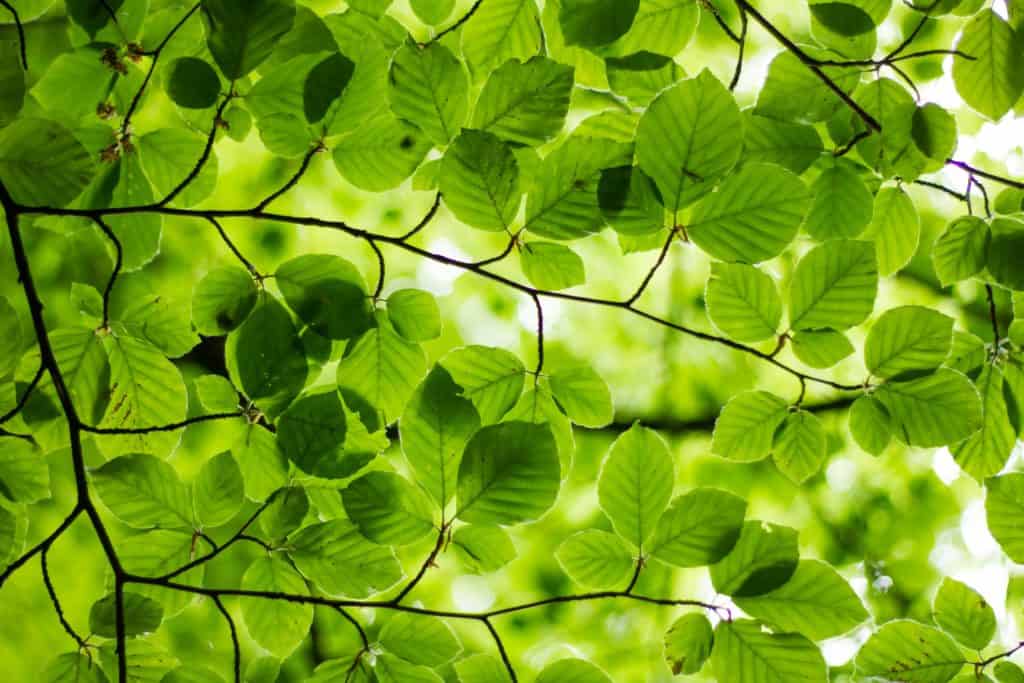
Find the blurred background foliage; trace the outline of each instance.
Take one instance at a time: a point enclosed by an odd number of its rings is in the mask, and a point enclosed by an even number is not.
[[[895,443],[877,459],[859,450],[848,434],[844,410],[823,411],[831,453],[823,469],[802,487],[789,482],[769,460],[751,464],[729,462],[709,454],[710,431],[717,413],[730,396],[754,386],[794,399],[800,388],[793,378],[748,356],[674,333],[619,310],[552,301],[546,303],[549,368],[579,357],[590,361],[612,388],[617,420],[606,430],[575,429],[576,459],[555,508],[539,522],[512,530],[519,557],[494,575],[463,575],[449,550],[412,596],[437,608],[486,609],[574,591],[554,557],[557,546],[576,529],[610,527],[598,507],[595,482],[600,461],[614,437],[636,421],[657,428],[669,441],[676,461],[677,491],[708,485],[732,491],[750,500],[749,516],[799,528],[801,556],[823,558],[846,575],[879,622],[899,615],[929,621],[931,599],[943,574],[962,578],[983,593],[999,614],[1004,642],[1018,640],[1024,580],[986,532],[980,485],[958,471],[948,452],[910,449]],[[526,680],[554,658],[575,655],[591,658],[619,681],[653,683],[672,680],[661,654],[664,630],[684,609],[597,601],[549,607],[502,617],[497,623]],[[458,345],[478,343],[510,348],[529,365],[536,356],[533,302],[486,280],[395,250],[388,253],[386,293],[407,285],[437,294],[445,321],[442,337],[425,345],[432,361]],[[983,287],[973,282],[942,289],[927,258],[934,237],[964,209],[956,200],[926,187],[907,186],[922,216],[919,256],[897,276],[882,281],[876,312],[907,303],[934,307],[957,319],[957,327],[992,340]],[[25,227],[30,255],[51,330],[80,318],[68,288],[75,281],[103,289],[113,258],[100,232],[81,223],[39,218]],[[429,210],[434,194],[403,187],[381,194],[363,192],[341,178],[327,154],[316,156],[302,183],[276,206],[283,212],[339,219],[380,233],[403,234]],[[53,654],[70,649],[32,562],[0,590],[0,655],[6,681],[34,681]],[[233,260],[208,223],[166,216],[158,257],[139,274],[156,293],[170,301],[189,301],[193,285],[212,268]],[[376,257],[365,243],[340,233],[247,220],[224,222],[232,238],[263,273],[296,255],[309,252],[338,253],[358,265],[369,282],[376,278]],[[926,97],[954,107],[961,133],[960,157],[990,168],[1024,169],[1021,128],[1001,132],[958,102],[938,57],[911,61],[910,72]],[[207,206],[249,207],[282,184],[299,162],[272,156],[254,131],[239,142],[225,137],[217,146],[220,174]],[[89,608],[108,580],[106,564],[84,517],[51,552],[54,580],[71,624],[87,625]],[[675,246],[639,307],[710,332],[703,301],[710,260],[694,247]],[[231,657],[227,629],[211,603],[203,600],[168,621],[154,638],[167,644],[182,661],[201,662],[227,676]],[[613,232],[606,231],[575,243],[587,266],[586,293],[610,299],[627,298],[650,267],[655,252],[624,254]],[[24,0],[14,3],[31,21],[26,24],[30,83],[58,55],[72,48],[62,3]],[[356,633],[330,609],[318,609],[313,635],[285,663],[279,681],[301,681],[319,661],[357,649]],[[462,226],[444,210],[417,243],[448,255],[485,258],[502,250],[507,238]],[[736,49],[705,11],[693,39],[677,60],[692,74],[707,66],[724,82],[731,76]],[[235,441],[242,421],[198,424],[188,428],[172,460],[184,478]],[[69,458],[63,450],[49,453],[55,499],[33,506],[29,544],[58,523],[72,494]],[[654,561],[639,584],[655,594],[714,599],[705,569],[672,570]],[[754,30],[736,96],[742,108],[753,103],[777,46],[764,32]],[[208,567],[207,583],[236,585],[259,548],[238,543]],[[807,40],[809,22],[805,3],[765,0],[758,5],[788,35]],[[158,87],[133,122],[137,131],[181,124],[182,114]],[[0,234],[0,293],[16,305],[28,341],[28,319],[6,232]],[[825,656],[839,681],[869,626],[825,644]],[[177,362],[188,380],[216,369],[221,360],[216,342],[207,342]],[[951,16],[928,23],[917,47],[949,47],[962,20]],[[895,45],[917,17],[898,4],[880,31],[880,45]],[[467,648],[490,652],[493,644],[480,623],[453,623]],[[433,538],[398,550],[407,574],[416,571]],[[856,382],[866,374],[857,354],[833,369],[835,380]],[[389,12],[422,39],[430,34],[401,0]],[[606,108],[600,96],[577,87],[573,113]],[[584,64],[577,78],[588,86],[603,87],[603,73]],[[794,265],[790,254],[765,265],[783,277]],[[343,10],[343,1],[302,2],[319,12]],[[834,399],[825,388],[810,387],[809,406]],[[178,55],[195,51],[199,35],[175,41]],[[150,12],[185,8],[176,0],[152,0]],[[360,613],[373,635],[388,614]],[[514,256],[494,268],[499,273],[522,276]],[[716,1],[725,21],[736,21],[733,3]],[[255,509],[249,506],[222,529],[225,536]],[[260,652],[242,630],[245,660]],[[948,183],[962,189],[967,176],[947,171]],[[406,466],[394,445],[387,455],[400,472]],[[202,411],[190,383],[190,416]],[[469,10],[469,0],[458,0],[453,17]],[[0,39],[13,39],[14,26],[3,24]],[[118,537],[134,532],[111,521]],[[1008,469],[1020,469],[1020,445]],[[104,460],[87,442],[93,465]],[[802,367],[787,349],[783,361]],[[334,363],[321,376],[332,382]],[[225,601],[237,614],[237,599]]]

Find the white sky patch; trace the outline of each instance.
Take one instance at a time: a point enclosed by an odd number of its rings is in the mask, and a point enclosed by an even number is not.
[[[851,660],[860,648],[861,641],[857,637],[848,636],[827,640],[822,643],[822,653],[827,664],[831,667],[841,666]]]
[[[422,259],[416,275],[418,286],[439,295],[446,295],[451,293],[454,283],[465,271],[428,259]],[[444,237],[433,239],[428,247],[429,251],[461,260],[469,260],[469,255],[460,249],[455,243]]]
[[[1006,567],[996,562],[989,562],[950,574],[951,577],[962,582],[980,593],[992,607],[996,615],[998,621],[1002,621],[1006,613],[1006,601],[1009,573]]]
[[[858,466],[850,459],[841,457],[833,459],[826,469],[826,478],[830,488],[838,493],[844,493],[850,491],[856,483],[856,477],[858,470]]]
[[[936,449],[933,455],[932,469],[941,481],[947,486],[960,477],[961,473],[960,467],[955,461],[949,449],[943,446],[942,448]]]
[[[987,524],[983,500],[979,499],[972,503],[963,513],[961,519],[961,531],[965,545],[973,557],[980,559],[990,555],[997,556],[1001,551],[997,543],[989,531]]]
[[[992,4],[992,10],[998,15],[1005,20],[1008,20],[1008,8],[1007,3],[1003,0],[995,0]]]
[[[452,598],[458,610],[470,612],[486,611],[494,604],[496,597],[485,577],[470,575],[460,575],[452,582],[451,589]]]
[[[532,299],[528,297],[521,297],[518,304],[517,317],[523,328],[527,330],[536,331],[537,323],[537,314],[536,307]],[[563,309],[561,301],[541,297],[541,304],[543,308],[545,331],[549,333],[555,324],[562,316]]]

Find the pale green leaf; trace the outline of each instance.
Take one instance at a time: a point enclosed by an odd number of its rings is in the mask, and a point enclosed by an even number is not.
[[[375,116],[358,131],[345,136],[334,148],[333,159],[341,176],[360,189],[372,192],[381,192],[395,188],[412,175],[423,160],[431,145],[429,138],[420,130],[411,124],[399,119],[388,111]]]
[[[670,501],[675,478],[673,459],[665,442],[657,433],[637,424],[616,439],[603,462],[598,481],[598,496],[601,507],[619,535],[637,547],[643,549]]]
[[[882,402],[870,395],[858,397],[851,406],[849,414],[849,426],[851,434],[856,442],[863,450],[872,455],[879,455],[885,450],[891,439],[893,424],[888,411]]]
[[[807,233],[816,240],[822,241],[839,238],[854,238],[861,234],[872,219],[874,198],[859,174],[849,165],[838,163],[823,172],[815,182],[812,188],[814,197],[804,226]]]
[[[497,526],[475,525],[466,525],[458,528],[452,536],[452,547],[464,570],[474,574],[486,574],[499,570],[516,558],[518,552],[506,531]]]
[[[965,584],[947,576],[943,581],[934,599],[933,610],[935,620],[938,625],[962,644],[974,650],[981,650],[989,644],[996,632],[997,622],[993,609],[981,595]]]
[[[389,74],[389,85],[388,96],[392,110],[398,117],[409,121],[421,129],[436,144],[447,145],[459,131],[467,116],[469,84],[461,63],[444,45],[434,42],[422,47],[410,41],[405,43],[394,55]]]
[[[380,634],[381,645],[387,650],[407,661],[418,665],[437,667],[450,662],[462,649],[454,632],[444,620],[429,616],[398,612],[383,627]]]
[[[523,272],[531,283],[537,288],[556,291],[583,284],[586,278],[583,260],[570,248],[557,243],[538,241],[522,243],[520,250],[520,262]]]
[[[773,451],[773,458],[780,471],[797,484],[801,484],[818,472],[827,455],[827,440],[824,428],[816,415],[807,411],[801,410],[786,416],[774,438]]]
[[[992,9],[986,9],[974,16],[964,27],[955,49],[972,56],[973,60],[953,59],[952,72],[957,91],[967,104],[980,113],[992,120],[998,120],[1012,108],[1024,91],[1024,72],[1018,67],[1024,60],[1024,40],[1018,32]]]
[[[868,317],[873,309],[878,285],[878,274],[874,244],[867,242],[848,240],[832,240],[810,250],[797,264],[790,283],[789,302],[791,327],[796,330],[826,328],[841,330],[860,324]]]
[[[328,594],[363,599],[392,587],[402,578],[401,566],[390,548],[374,544],[362,536],[355,525],[347,520],[333,520],[304,527],[288,537],[289,555],[302,573]]]
[[[947,316],[922,306],[903,306],[888,310],[879,317],[869,332],[865,346],[865,365],[872,374],[879,377],[892,377],[906,373],[934,369],[944,362],[949,353],[952,342],[953,320]]]
[[[777,589],[761,595],[736,599],[736,603],[746,613],[770,624],[782,631],[799,633],[816,641],[843,635],[865,621],[869,616],[860,599],[850,586],[829,564],[816,560],[801,560],[791,578]]]
[[[664,657],[673,675],[698,673],[712,653],[714,640],[714,632],[706,616],[698,613],[691,613],[678,618],[666,633],[664,640]]]
[[[731,493],[711,488],[699,488],[677,497],[662,516],[648,547],[651,554],[659,559],[679,567],[692,567],[710,565],[718,562],[730,552],[738,539],[742,528],[747,506],[746,501]]]
[[[189,487],[180,481],[176,472],[170,464],[151,455],[143,454],[133,454],[119,457],[91,472],[91,479],[101,502],[117,517],[128,525],[138,528],[150,528],[191,529],[193,525],[193,511]]]
[[[797,358],[806,365],[815,368],[828,368],[833,366],[854,353],[853,344],[845,334],[831,329],[799,330],[791,338],[792,349]]]
[[[0,131],[0,179],[16,201],[28,205],[51,206],[64,206],[81,194],[94,175],[93,163],[86,149],[60,124],[46,120],[25,118],[16,121]]]
[[[203,17],[206,23],[208,47],[219,67],[226,77],[231,81],[244,77],[257,67],[271,54],[280,38],[290,30],[295,18],[295,0],[203,0]]]
[[[5,436],[0,436],[0,495],[14,503],[32,503],[50,498],[51,494],[49,466],[46,459],[38,448],[26,441]]]
[[[771,451],[774,432],[786,417],[787,405],[782,399],[770,393],[762,391],[752,391],[739,394],[733,397],[722,410],[715,424],[711,448],[712,452],[722,457],[742,462],[750,462],[760,460],[768,456]]]
[[[449,352],[440,363],[458,386],[462,388],[462,395],[471,400],[476,408],[483,424],[490,424],[496,422],[513,407],[522,392],[524,381],[525,369],[522,363],[514,354],[500,348],[480,346],[469,346]]]
[[[936,274],[941,282],[947,286],[977,274],[985,267],[990,238],[989,228],[982,219],[972,216],[964,216],[953,221],[935,241],[932,251],[932,258]]]
[[[457,516],[462,520],[473,523],[506,525],[534,520],[540,517],[554,504],[560,486],[560,468],[557,446],[551,431],[546,425],[538,425],[522,422],[507,422],[482,428],[467,443],[459,468],[457,488]]]
[[[311,604],[256,598],[242,598],[241,603],[242,617],[250,636],[262,647],[283,659],[293,652],[305,638],[313,622],[314,610]],[[290,593],[300,595],[307,594],[308,589],[302,577],[286,560],[276,555],[266,555],[256,559],[246,571],[241,580],[241,588],[247,590]]]
[[[210,271],[200,280],[194,289],[192,303],[192,321],[199,333],[209,336],[221,336],[230,332],[242,324],[257,303],[258,289],[253,277],[245,270],[238,267],[231,266],[216,268]]]
[[[408,341],[421,342],[435,339],[440,336],[442,327],[441,312],[434,296],[423,290],[407,288],[392,292],[387,299],[387,307],[389,319],[396,331]]]
[[[941,368],[934,373],[906,381],[890,381],[878,388],[875,395],[887,409],[893,420],[893,432],[897,438],[910,445],[922,447],[935,447],[952,444],[970,436],[982,426],[983,420],[982,404],[978,391],[964,375],[951,369]]]
[[[365,537],[382,545],[407,545],[424,537],[434,528],[433,509],[425,494],[399,475],[387,472],[370,472],[349,484],[341,493],[342,499],[347,515]]]
[[[556,553],[559,563],[572,580],[585,586],[596,589],[609,589],[622,588],[628,582],[635,563],[631,549],[622,539],[613,534],[595,529],[589,529],[574,534],[561,543]]]
[[[872,635],[859,651],[856,658],[857,671],[863,676],[876,676],[886,680],[897,680],[909,683],[944,683],[954,677],[966,662],[958,646],[949,636],[935,628],[909,620],[895,620],[887,623]]]
[[[820,650],[811,642],[799,634],[766,632],[760,623],[752,620],[721,621],[715,632],[715,640],[712,655],[712,665],[719,680],[726,681],[768,683],[826,683],[828,679],[828,670]]]
[[[463,130],[449,147],[441,163],[439,185],[445,204],[459,220],[474,227],[485,230],[502,231],[508,228],[516,216],[521,198],[518,164],[510,146],[489,132],[474,130]]]
[[[919,243],[921,230],[919,217],[915,205],[902,187],[884,187],[875,195],[871,221],[863,235],[864,239],[875,242],[879,273],[883,276],[893,275],[905,267],[917,251]]]
[[[582,659],[562,659],[544,668],[536,679],[536,683],[612,683],[612,679],[602,670],[595,665]]]
[[[740,342],[760,341],[776,335],[782,316],[782,303],[775,281],[767,274],[752,265],[716,263],[712,263],[705,294],[708,315],[714,325],[726,335]]]
[[[156,631],[163,619],[163,609],[158,602],[133,592],[125,591],[123,595],[122,617],[125,636],[132,637]],[[107,638],[114,638],[116,634],[116,611],[115,596],[110,594],[96,602],[91,607],[89,617],[89,628],[93,634]]]
[[[223,452],[206,461],[193,483],[193,490],[195,514],[197,521],[205,527],[215,527],[227,523],[240,511],[244,498],[244,485],[241,472],[230,452]]]
[[[463,55],[476,72],[484,73],[509,59],[525,60],[537,54],[544,40],[541,29],[541,23],[535,0],[492,0],[481,4],[480,8],[466,25],[462,33],[461,43]]]
[[[357,337],[372,326],[372,311],[365,283],[359,270],[349,261],[339,256],[322,254],[307,254],[290,260],[280,266],[275,273],[275,279],[288,305],[301,320],[322,336],[332,339],[347,339]]]
[[[600,428],[610,424],[614,416],[614,408],[611,394],[608,385],[589,365],[578,365],[555,371],[549,378],[549,382],[552,395],[574,424],[590,428]]]
[[[744,523],[738,540],[730,552],[720,561],[710,567],[710,576],[716,591],[738,598],[763,595],[785,584],[793,576],[798,564],[797,532],[791,528],[753,520]]]
[[[982,419],[980,429],[967,439],[951,448],[953,457],[965,472],[980,482],[990,476],[997,474],[1006,464],[1016,444],[1016,432],[1010,420],[1007,403],[1004,393],[1004,378],[999,366],[987,365],[975,383],[981,398]]]
[[[531,146],[536,146],[553,137],[562,129],[568,109],[574,74],[572,68],[543,57],[534,57],[525,62],[510,60],[491,73],[478,98],[471,127],[489,132],[509,142]]]
[[[988,529],[1010,559],[1018,563],[1024,563],[1024,528],[1017,522],[1024,513],[1024,473],[1010,473],[989,479],[985,482],[986,492],[985,506]]]

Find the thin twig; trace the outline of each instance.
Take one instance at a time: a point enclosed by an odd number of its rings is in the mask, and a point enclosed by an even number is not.
[[[32,379],[24,391],[14,407],[7,412],[0,416],[0,426],[13,418],[24,408],[32,394],[38,385],[46,370],[41,363]]]
[[[255,211],[261,211],[296,186],[308,169],[314,156],[325,149],[322,143],[317,142],[306,154],[297,170],[282,187],[268,196],[255,207]]]
[[[455,31],[468,21],[477,11],[482,4],[484,0],[476,0],[470,9],[454,23],[430,39],[427,44],[435,43],[441,40],[446,35]]]
[[[48,547],[40,552],[41,570],[45,586],[57,616],[64,630],[78,645],[81,650],[87,650],[88,646],[84,639],[80,637],[67,620],[58,597],[49,572],[47,561]]]
[[[251,261],[246,257],[241,252],[230,238],[221,224],[212,216],[208,215],[203,217],[213,225],[219,234],[222,240],[229,249],[257,281],[263,279],[263,277]]]
[[[9,11],[12,16],[18,33],[20,54],[23,70],[28,71],[27,54],[27,49],[24,29],[18,13],[15,7],[6,0],[0,0],[0,4]]]
[[[110,226],[99,216],[94,216],[93,219],[96,224],[112,243],[115,249],[115,262],[110,276],[105,287],[103,294],[103,316],[101,328],[106,330],[109,326],[110,316],[110,303],[111,295],[117,279],[123,266],[123,247],[121,242]]]
[[[89,433],[109,435],[141,435],[160,432],[170,432],[179,430],[195,424],[210,421],[240,417],[246,415],[241,412],[227,412],[202,415],[190,418],[177,422],[163,425],[129,428],[100,427],[86,424],[79,425],[81,430]]]
[[[442,195],[438,191],[435,195],[434,201],[428,211],[417,225],[401,236],[399,240],[404,241],[408,240],[428,226],[435,216],[440,206]]]
[[[212,598],[218,610],[222,615],[226,621],[229,627],[233,650],[233,661],[234,683],[241,683],[241,651],[236,626],[233,618],[224,605],[219,596],[213,596]]]
[[[400,603],[420,582],[424,577],[429,568],[434,565],[436,559],[442,548],[447,530],[449,526],[443,524],[440,528],[434,547],[420,567],[417,573],[406,585],[392,601],[396,605]]]

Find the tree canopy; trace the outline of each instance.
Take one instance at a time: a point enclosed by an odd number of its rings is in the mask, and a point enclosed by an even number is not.
[[[660,683],[681,678],[726,683],[1021,681],[1024,536],[1024,4],[1018,0],[69,0],[0,0],[0,605],[0,658],[12,682]]]

